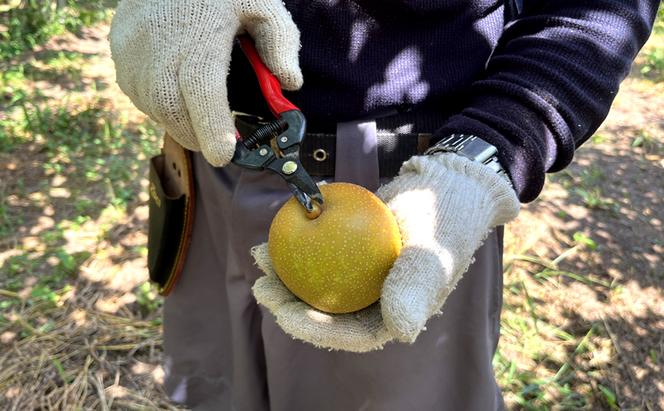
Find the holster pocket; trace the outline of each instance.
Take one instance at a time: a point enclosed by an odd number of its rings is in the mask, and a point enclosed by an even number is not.
[[[149,183],[149,220],[148,243],[148,266],[150,279],[158,285],[160,294],[168,295],[174,287],[182,272],[190,243],[194,213],[194,189],[191,153],[166,135],[164,139],[164,146],[161,154],[150,159]]]

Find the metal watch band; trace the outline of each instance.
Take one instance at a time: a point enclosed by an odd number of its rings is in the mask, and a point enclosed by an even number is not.
[[[463,156],[473,161],[476,161],[484,164],[503,177],[507,178],[507,174],[499,162],[497,155],[498,151],[496,147],[476,136],[460,134],[453,134],[444,138],[425,151],[424,155],[430,155],[443,152],[455,153]]]

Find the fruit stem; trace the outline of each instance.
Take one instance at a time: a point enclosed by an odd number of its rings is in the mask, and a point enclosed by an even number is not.
[[[322,213],[323,211],[323,207],[317,202],[313,201],[312,204],[313,206],[313,210],[309,212],[310,211],[305,211],[307,217],[311,220],[317,219]]]

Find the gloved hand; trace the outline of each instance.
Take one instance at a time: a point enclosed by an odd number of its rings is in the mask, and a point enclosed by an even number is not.
[[[231,161],[235,147],[235,129],[227,98],[226,81],[234,38],[245,29],[254,38],[258,52],[265,63],[280,81],[283,89],[292,90],[300,88],[303,81],[298,60],[300,44],[299,31],[280,0],[124,0],[118,6],[111,28],[110,39],[112,54],[116,67],[118,84],[138,108],[164,127],[177,142],[191,150],[200,151],[213,166],[222,166]]]
[[[267,275],[258,279],[253,288],[255,299],[274,314],[277,322],[286,333],[322,348],[361,352],[378,349],[391,339],[413,343],[430,317],[440,312],[445,301],[473,260],[473,256],[492,228],[507,223],[517,216],[520,206],[516,193],[506,180],[487,167],[452,153],[443,153],[430,156],[415,156],[403,164],[399,175],[391,182],[381,187],[376,194],[386,203],[396,217],[402,237],[403,248],[389,273],[383,286],[380,302],[356,313],[335,315],[319,312],[300,300],[287,290],[273,271],[266,243],[256,247],[251,251],[259,266]]]

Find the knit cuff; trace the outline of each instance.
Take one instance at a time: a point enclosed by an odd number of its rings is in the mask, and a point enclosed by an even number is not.
[[[470,190],[478,190],[486,194],[484,198],[492,203],[492,216],[489,220],[491,227],[504,224],[516,217],[519,211],[520,205],[510,182],[489,167],[459,155],[451,153],[444,153],[435,155],[415,156],[402,165],[401,174],[414,172],[425,178],[433,180],[432,187],[439,187],[443,188],[448,184],[459,186],[463,186],[466,191],[466,198],[470,195]],[[478,203],[475,207],[481,207]]]

